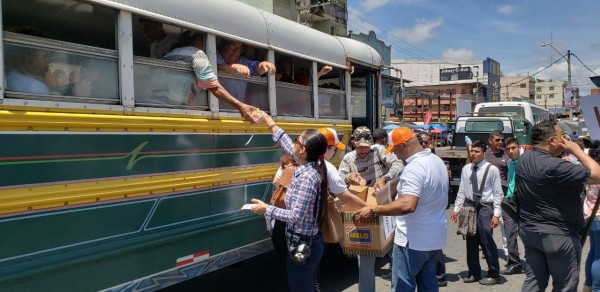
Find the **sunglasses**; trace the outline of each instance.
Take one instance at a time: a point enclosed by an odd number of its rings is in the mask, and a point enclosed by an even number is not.
[[[430,145],[431,143],[431,141],[421,141],[421,144],[424,145]]]
[[[499,139],[494,139],[495,142],[504,142],[505,140],[506,139],[497,138]]]

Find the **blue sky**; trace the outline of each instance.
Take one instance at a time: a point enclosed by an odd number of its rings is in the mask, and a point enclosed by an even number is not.
[[[482,60],[489,57],[498,61],[504,74],[509,76],[533,74],[562,57],[549,47],[540,47],[541,43],[550,43],[552,34],[552,45],[564,55],[569,50],[578,57],[593,71],[600,75],[600,0],[525,0],[503,1],[467,0],[348,0],[348,29],[356,33],[374,30],[379,38],[392,45],[392,59],[440,59],[456,61],[467,60]],[[588,95],[593,85],[588,77],[594,74],[583,65],[572,55],[572,85],[579,87],[582,95]],[[539,79],[567,80],[567,66],[566,59],[562,59],[550,68],[534,76]]]

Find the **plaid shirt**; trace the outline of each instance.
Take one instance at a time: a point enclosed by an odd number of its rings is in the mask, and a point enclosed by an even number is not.
[[[266,211],[266,215],[269,220],[272,218],[289,223],[287,228],[291,229],[293,232],[305,235],[315,235],[319,230],[317,225],[314,211],[315,205],[315,200],[320,190],[320,176],[318,172],[318,164],[315,162],[310,162],[295,168],[293,178],[286,192],[285,202],[288,209],[282,209],[269,205]],[[281,147],[288,153],[293,153],[293,149],[294,143],[288,135],[281,129],[277,129],[273,134],[273,140],[280,143]],[[292,155],[297,162],[297,157],[292,154]]]
[[[398,159],[395,154],[391,153],[384,155],[385,147],[378,145],[372,145],[366,158],[362,159],[357,155],[356,151],[349,152],[343,157],[338,170],[340,177],[345,181],[347,181],[347,176],[352,172],[358,172],[366,181],[367,186],[373,186],[380,178],[385,176],[390,179],[398,177],[404,168],[403,164]]]

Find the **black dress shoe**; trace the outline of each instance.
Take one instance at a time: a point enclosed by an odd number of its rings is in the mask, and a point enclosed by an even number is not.
[[[508,275],[519,274],[523,272],[521,266],[520,266],[512,265],[514,266],[510,266],[505,269],[501,271],[500,270],[500,274],[504,275]]]
[[[498,282],[496,278],[495,278],[490,277],[486,278],[479,280],[479,283],[482,285],[494,285]]]
[[[438,286],[441,287],[446,287],[448,284],[448,282],[446,281],[438,281]]]
[[[476,282],[480,280],[480,278],[477,278],[471,275],[472,276],[466,277],[468,278],[463,278],[463,282],[466,283],[472,283]]]
[[[390,271],[389,273],[381,275],[381,278],[388,281],[391,281],[392,275],[392,274]]]

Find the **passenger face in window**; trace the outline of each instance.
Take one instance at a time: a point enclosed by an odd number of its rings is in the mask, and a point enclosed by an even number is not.
[[[145,19],[140,19],[141,25],[142,23],[144,33],[147,38],[153,41],[161,40],[161,39],[165,37],[166,33],[164,32],[163,27],[161,23]]]
[[[225,61],[229,64],[233,64],[238,63],[243,46],[240,42],[232,41],[227,41],[222,48],[221,55]]]
[[[30,69],[31,71],[40,76],[44,76],[48,70],[49,69],[50,59],[49,53],[45,51],[37,50],[33,52],[31,62],[29,63]]]

